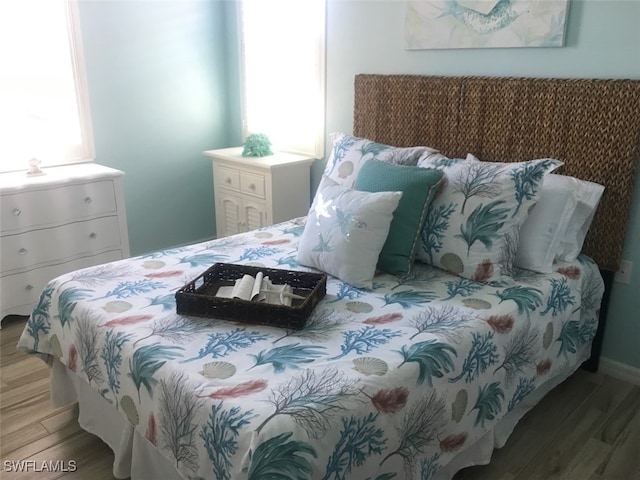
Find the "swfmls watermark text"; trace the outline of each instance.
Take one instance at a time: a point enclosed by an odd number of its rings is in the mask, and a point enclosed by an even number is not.
[[[4,460],[2,464],[3,471],[7,473],[17,472],[21,473],[34,472],[38,473],[45,472],[64,473],[75,472],[77,469],[77,462],[74,460],[58,460],[54,461],[46,460],[42,461],[30,460]]]

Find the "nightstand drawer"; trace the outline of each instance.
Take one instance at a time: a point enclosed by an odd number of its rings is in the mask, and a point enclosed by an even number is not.
[[[217,184],[224,187],[236,190],[240,190],[240,171],[233,169],[224,167],[220,167],[216,169],[217,177]]]
[[[7,235],[2,238],[1,251],[1,271],[4,272],[50,262],[62,261],[71,257],[99,252],[111,248],[119,248],[122,243],[117,215],[90,220],[67,224],[58,227],[31,231],[20,235]]]
[[[256,196],[261,198],[265,198],[265,181],[264,176],[250,173],[246,172],[240,172],[240,188],[241,192]]]
[[[75,219],[116,212],[117,208],[113,181],[100,181],[77,185],[68,185],[51,189],[35,190],[3,195],[0,202],[0,221],[3,233],[34,227],[54,224]]]

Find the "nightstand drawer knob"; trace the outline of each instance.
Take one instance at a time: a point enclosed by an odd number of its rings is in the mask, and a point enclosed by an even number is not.
[[[26,248],[22,248],[19,250],[19,254],[24,256],[25,255],[29,252],[28,251]]]
[[[253,191],[257,190],[256,189],[256,185],[254,183],[250,183],[252,184],[249,184],[249,189]]]
[[[90,233],[89,237],[92,239],[96,239],[97,238],[97,234],[95,232],[91,232],[93,233]]]
[[[26,284],[25,290],[29,291],[33,290],[34,286],[33,288],[33,285],[29,284],[27,286]]]
[[[226,177],[225,182],[225,183],[230,184],[232,183],[232,179],[230,177]]]
[[[19,208],[15,208],[13,211],[13,215],[16,216],[20,216],[22,212],[21,211]]]
[[[88,205],[92,203],[92,198],[88,196],[84,200],[85,204],[87,204]]]

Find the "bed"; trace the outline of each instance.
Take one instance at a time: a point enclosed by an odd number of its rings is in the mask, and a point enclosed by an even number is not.
[[[231,479],[242,478],[386,479],[449,478],[466,466],[488,463],[493,449],[502,446],[519,419],[547,393],[581,366],[596,370],[613,270],[618,266],[639,152],[640,82],[624,80],[576,80],[384,75],[358,75],[355,80],[354,136],[402,148],[426,144],[440,155],[464,158],[470,151],[484,162],[509,162],[547,157],[563,160],[561,173],[607,186],[580,255],[570,262],[558,261],[548,273],[516,269],[509,278],[490,279],[493,269],[484,268],[482,278],[469,279],[456,274],[457,263],[446,257],[454,272],[418,260],[404,276],[378,271],[367,289],[329,275],[326,294],[301,330],[175,314],[175,292],[217,261],[311,271],[315,270],[298,262],[310,216],[255,231],[80,270],[54,279],[45,287],[17,346],[40,356],[51,365],[51,399],[56,406],[78,401],[80,426],[103,439],[115,453],[114,477]],[[335,169],[338,179],[349,175],[332,159],[327,171]]]

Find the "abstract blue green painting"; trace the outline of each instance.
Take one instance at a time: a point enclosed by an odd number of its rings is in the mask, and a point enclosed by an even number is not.
[[[568,11],[569,0],[407,0],[406,5],[405,36],[405,48],[410,49],[485,48],[516,47],[560,47],[564,45],[565,28]]]

